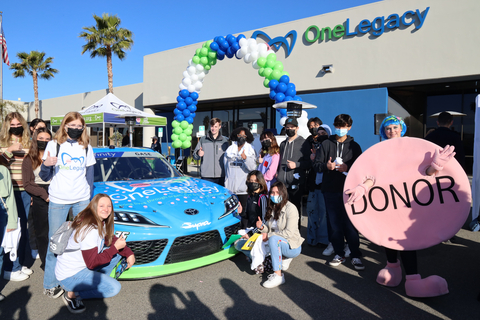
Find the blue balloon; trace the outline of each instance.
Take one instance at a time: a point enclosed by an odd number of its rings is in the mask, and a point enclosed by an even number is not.
[[[232,52],[232,48],[230,47],[229,47],[226,52],[226,56],[231,59],[235,54],[235,52]]]
[[[185,100],[180,96],[177,96],[176,100],[177,98],[177,102],[181,102]]]
[[[241,41],[240,40],[240,39],[245,38],[246,38],[245,35],[241,34],[237,36],[237,42]]]
[[[287,115],[287,110],[285,109],[277,109],[277,112],[278,110],[281,116],[282,117],[286,117]]]
[[[287,89],[291,89],[296,90],[295,84],[291,83],[288,83],[287,85]]]
[[[286,84],[281,82],[282,83],[277,84],[279,85],[277,86],[275,91],[278,93],[285,93],[287,89],[287,85]]]
[[[185,102],[180,102],[176,105],[177,107],[180,111],[183,111],[187,106]]]
[[[180,91],[179,94],[181,97],[185,99],[186,98],[190,95],[189,91],[186,89],[184,89]]]
[[[197,109],[196,105],[192,104],[193,105],[188,106],[188,110],[192,113],[196,111]]]
[[[223,36],[219,36],[216,42],[220,44],[221,42],[225,41],[225,38]]]
[[[198,103],[198,101],[196,100],[191,104],[193,105],[197,105]],[[195,91],[194,93],[196,93]],[[197,95],[198,95],[198,94],[197,93]]]
[[[191,113],[189,109],[184,109],[182,113],[185,118],[189,117]]]
[[[273,79],[271,80],[270,80],[269,84],[268,84],[270,88],[270,89],[275,90],[277,87],[279,83],[277,80]]]
[[[192,92],[191,94],[190,92],[190,97],[191,97],[193,101],[197,100],[199,96],[197,92]]]
[[[293,99],[293,97],[291,96],[287,96],[289,95],[285,96],[284,102],[285,101],[292,101]]]
[[[286,92],[285,90],[285,95],[288,96],[294,97],[296,94],[296,90],[291,88],[287,88]]]
[[[193,123],[194,119],[190,116],[184,119],[190,124]]]
[[[217,59],[219,60],[223,60],[225,57],[225,53],[221,54],[219,52],[220,51],[222,50],[220,48],[219,50],[217,53]]]
[[[214,51],[217,51],[219,48],[219,46],[217,42],[212,42],[210,45],[210,49]]]
[[[181,111],[177,108],[174,109],[174,114],[177,115],[182,113],[182,111]]]
[[[275,98],[276,92],[273,90],[271,90],[269,95],[270,99],[275,100]]]
[[[277,93],[275,97],[275,101],[278,102],[276,103],[283,102],[285,98],[285,95],[282,93]]]
[[[240,48],[239,44],[237,43],[239,42],[234,42],[236,43],[233,43],[231,47],[234,52],[236,53]]]
[[[176,116],[175,119],[176,120],[180,122],[184,120],[184,118],[183,114],[180,114]]]
[[[287,84],[289,84],[290,78],[289,80],[289,76],[285,75],[283,75],[279,80],[279,82]]]
[[[294,98],[295,101],[302,101],[302,98],[301,97],[296,95]]]
[[[193,99],[190,97],[185,98],[185,101],[184,101],[187,106],[191,105],[193,103]]]
[[[236,37],[230,34],[229,34],[226,39],[230,45],[234,45],[232,44],[235,43],[237,41]]]
[[[196,114],[197,113],[191,113],[190,117],[193,118],[195,118]]]
[[[231,46],[229,44],[226,40],[224,41],[219,44],[221,49],[225,51]]]

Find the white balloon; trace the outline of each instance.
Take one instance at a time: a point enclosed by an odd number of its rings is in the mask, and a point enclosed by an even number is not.
[[[190,76],[190,78],[192,81],[192,83],[198,80],[199,78],[197,74],[194,74]]]
[[[256,59],[252,64],[253,68],[258,70],[259,68],[260,70],[260,66],[258,66],[257,61]]]
[[[240,39],[239,43],[240,47],[246,46],[248,41],[247,40],[246,38],[241,38],[243,39]]]
[[[196,68],[194,66],[190,66],[187,68],[187,72],[191,75],[192,75],[196,73]]]
[[[206,76],[209,72],[210,71],[206,69],[203,71],[205,74]]]
[[[283,127],[285,125],[285,121],[286,121],[288,117],[284,116],[286,117],[282,117],[280,120],[280,125]]]
[[[188,89],[189,92],[194,92],[195,90],[195,85],[189,85],[187,89]]]
[[[182,82],[179,86],[179,89],[182,90],[183,90],[188,88],[184,85],[183,84]]]
[[[266,58],[268,56],[268,52],[267,54],[268,51],[260,51],[259,54],[260,57],[262,57]]]
[[[259,56],[259,52],[257,50],[256,52],[252,52],[251,55],[252,61],[253,61],[257,60]]]
[[[244,57],[248,52],[248,47],[244,46],[245,47],[241,47],[240,50],[240,51]]]
[[[245,63],[249,63],[252,62],[251,54],[249,53],[247,53],[244,57],[244,61]]]
[[[203,83],[198,81],[199,82],[196,82],[194,86],[195,88],[195,90],[199,90],[203,87]]]
[[[205,72],[201,72],[197,74],[198,80],[202,81],[205,77]]]
[[[270,49],[271,50],[269,50],[265,53],[267,53],[267,57],[270,53],[274,53],[275,55],[275,52],[274,51]]]
[[[302,113],[300,118],[297,118],[299,128],[298,133],[301,136],[305,138],[307,138],[310,134],[310,133],[307,126],[308,118],[308,114],[306,111],[302,110]]]
[[[192,84],[192,82],[191,78],[185,78],[182,80],[182,84],[187,87],[191,84]]]
[[[261,52],[265,51],[265,53],[268,49],[266,44],[264,43],[259,43],[258,46],[258,51]]]
[[[249,52],[253,53],[254,52],[258,52],[258,46],[255,42],[255,44],[252,44],[248,46]]]
[[[250,37],[247,41],[248,46],[257,45],[257,43],[256,39],[251,38]]]
[[[183,77],[186,78],[190,77],[190,74],[186,71],[183,72]]]
[[[203,65],[199,64],[196,66],[196,73],[198,73],[203,72],[204,68]]]
[[[241,52],[243,51],[240,49],[238,51],[237,49],[236,55],[238,59],[239,59],[243,58],[245,54]]]

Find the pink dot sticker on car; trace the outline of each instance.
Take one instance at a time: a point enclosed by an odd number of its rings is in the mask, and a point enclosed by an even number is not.
[[[129,186],[134,187],[146,187],[152,185],[149,183],[135,183],[137,184],[132,184]]]
[[[449,239],[457,233],[466,221],[471,207],[471,194],[469,180],[460,164],[453,158],[445,165],[444,169],[431,176],[426,175],[426,169],[430,166],[436,149],[440,147],[424,139],[404,137],[389,140],[378,143],[367,150],[355,161],[348,173],[343,191],[355,188],[369,177],[374,177],[375,183],[364,196],[352,205],[347,205],[348,195],[344,194],[345,207],[350,219],[359,232],[378,245],[397,250],[417,250],[427,248]]]

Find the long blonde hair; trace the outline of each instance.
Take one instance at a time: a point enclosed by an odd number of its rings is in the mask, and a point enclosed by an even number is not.
[[[22,141],[21,141],[23,148],[30,148],[30,133],[29,128],[24,118],[20,113],[16,112],[10,112],[5,118],[0,131],[0,147],[11,147],[11,137],[12,135],[9,130],[10,130],[11,121],[16,118],[21,124],[23,128]]]
[[[68,136],[66,130],[66,125],[75,120],[80,120],[84,128],[83,132],[80,138],[77,140],[80,145],[83,145],[84,148],[88,148],[89,142],[89,136],[86,129],[85,121],[83,117],[80,113],[76,112],[68,112],[63,119],[59,129],[55,135],[55,139],[58,144],[62,144],[67,140]]]

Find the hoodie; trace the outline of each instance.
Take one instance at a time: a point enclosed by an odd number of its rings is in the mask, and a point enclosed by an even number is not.
[[[202,159],[200,167],[201,173],[202,178],[220,178],[225,176],[224,163],[224,153],[229,146],[228,139],[225,137],[219,134],[215,140],[209,130],[207,135],[200,138],[199,142],[196,147],[192,155],[195,160]],[[200,157],[197,153],[201,147],[204,152],[204,156]]]
[[[335,192],[343,193],[343,189],[346,178],[346,175],[336,170],[329,170],[327,167],[327,163],[331,158],[333,162],[338,157],[342,157],[343,163],[347,165],[347,172],[348,172],[356,159],[361,155],[362,151],[360,145],[354,141],[353,137],[347,136],[346,140],[341,143],[336,140],[336,135],[332,135],[322,143],[320,150],[317,152],[313,167],[317,172],[323,173],[322,188],[322,192]]]
[[[310,145],[302,136],[297,136],[294,140],[289,142],[288,139],[284,140],[280,145],[280,160],[277,171],[278,173],[277,180],[283,182],[287,188],[289,188],[294,185],[299,186],[304,186],[306,181],[306,173],[311,166],[310,153]],[[289,169],[287,165],[287,161],[293,161],[296,165],[296,169]]]

